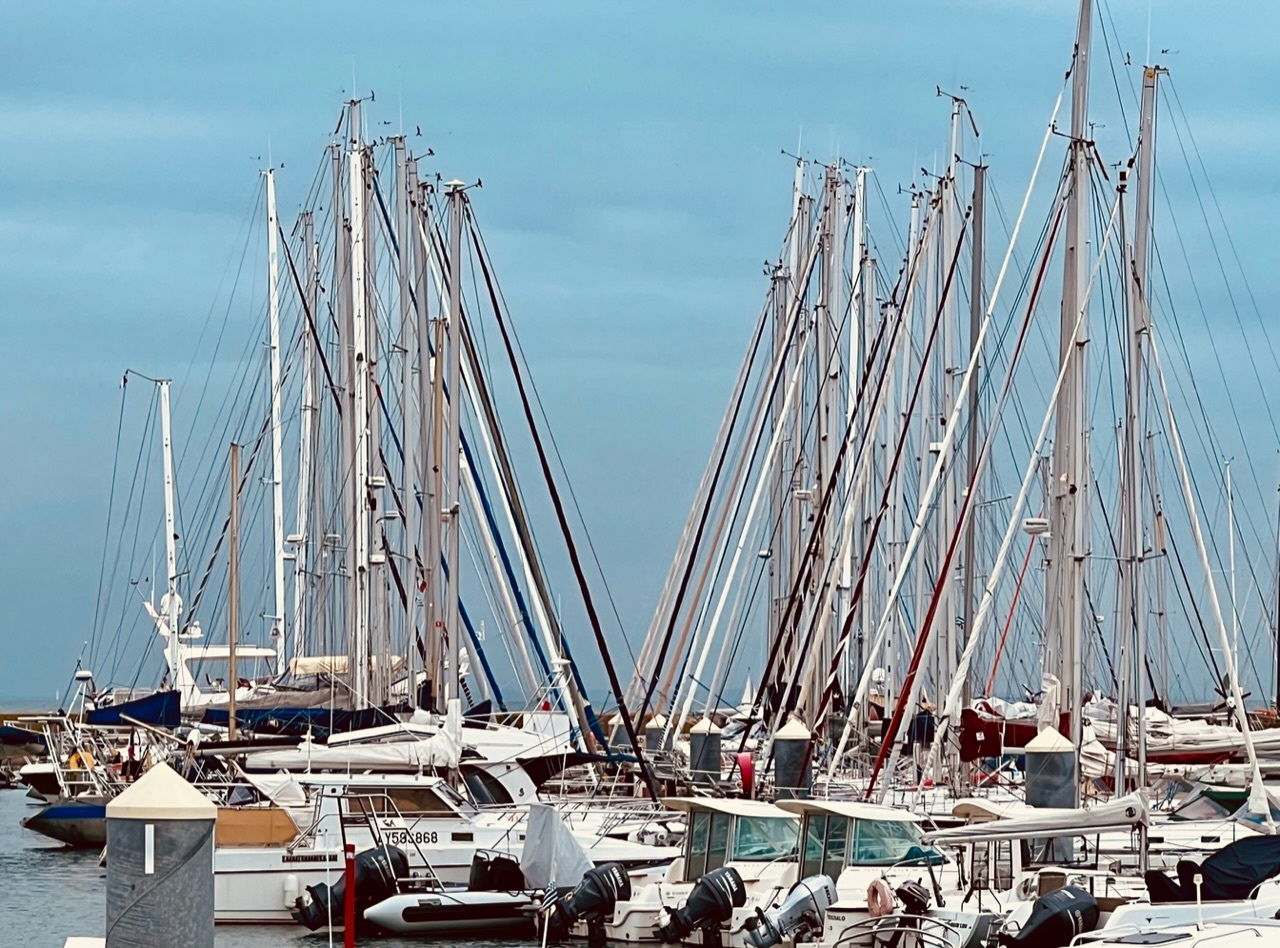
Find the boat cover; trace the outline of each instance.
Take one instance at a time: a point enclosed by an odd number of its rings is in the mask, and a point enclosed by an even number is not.
[[[246,767],[257,770],[341,769],[358,770],[414,770],[428,768],[455,769],[459,766],[462,754],[462,720],[460,702],[453,698],[442,725],[434,735],[414,740],[390,741],[383,743],[340,743],[333,747],[305,740],[295,748],[277,748],[245,754]],[[237,709],[237,720],[242,720],[242,714]],[[207,719],[214,708],[206,712]]]
[[[266,774],[257,774],[245,773],[245,777],[252,786],[267,799],[281,807],[297,807],[306,806],[308,802],[307,796],[302,787],[290,773]]]
[[[1202,879],[1198,897],[1205,901],[1223,901],[1249,898],[1260,883],[1280,874],[1280,837],[1267,835],[1243,838],[1229,844],[1210,856],[1199,866],[1188,860],[1179,861],[1177,868],[1178,882],[1174,882],[1162,872],[1151,870],[1145,876],[1151,901],[1155,903],[1197,900],[1197,890],[1194,879],[1198,872]]]
[[[520,865],[528,886],[539,889],[551,886],[559,888],[576,886],[593,864],[585,850],[562,820],[554,807],[539,803],[531,803]]]

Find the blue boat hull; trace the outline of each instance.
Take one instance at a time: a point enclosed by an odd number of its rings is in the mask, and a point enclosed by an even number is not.
[[[101,849],[106,843],[105,805],[75,802],[49,804],[34,815],[23,820],[21,825],[27,829],[75,848]]]
[[[181,722],[180,696],[176,690],[170,690],[149,695],[116,705],[91,710],[86,713],[85,717],[88,724],[98,726],[127,726],[129,722],[124,720],[125,716],[137,721],[157,727],[176,728]]]

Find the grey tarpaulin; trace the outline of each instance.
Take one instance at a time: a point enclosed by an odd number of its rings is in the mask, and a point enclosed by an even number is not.
[[[568,887],[576,885],[593,865],[585,850],[563,822],[555,808],[544,804],[534,803],[529,806],[528,824],[520,864],[527,883],[531,888]]]

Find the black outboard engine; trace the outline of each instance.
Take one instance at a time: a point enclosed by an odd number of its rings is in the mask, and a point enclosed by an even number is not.
[[[756,908],[757,917],[747,923],[747,938],[755,948],[771,948],[786,939],[800,941],[821,930],[827,909],[838,899],[835,883],[828,875],[813,875],[798,882],[777,907],[767,912]]]
[[[919,881],[909,880],[898,887],[895,891],[896,898],[903,904],[904,913],[908,915],[919,916],[925,915],[930,905],[931,897],[929,892]]]
[[[366,909],[382,901],[397,891],[396,880],[409,876],[409,864],[407,855],[397,847],[385,846],[367,850],[355,855],[355,913],[358,930],[363,926],[363,914]],[[312,931],[322,928],[342,928],[344,924],[344,906],[346,880],[345,875],[332,886],[323,883],[306,887],[312,901],[304,903],[302,896],[296,898],[291,914],[296,921]]]
[[[657,930],[659,940],[669,944],[679,942],[696,929],[702,929],[704,946],[718,945],[720,928],[731,918],[733,909],[742,907],[746,900],[745,885],[738,871],[730,866],[725,866],[703,875],[694,886],[682,907],[670,911],[668,923]]]
[[[566,895],[558,899],[550,906],[547,922],[550,936],[556,939],[564,938],[579,920],[587,922],[589,944],[594,948],[605,943],[604,920],[611,915],[617,902],[630,900],[632,892],[629,876],[619,863],[608,863],[588,870],[574,889]]]
[[[1022,948],[1061,948],[1068,945],[1076,935],[1093,931],[1099,920],[1100,910],[1094,897],[1084,889],[1073,886],[1065,886],[1038,898],[1034,904],[1025,925],[1016,933],[1001,933],[1000,946],[1018,946]]]

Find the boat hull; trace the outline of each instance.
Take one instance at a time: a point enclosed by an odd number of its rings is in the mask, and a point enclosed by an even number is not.
[[[530,909],[533,903],[529,897],[519,893],[458,891],[454,892],[411,893],[394,895],[367,909],[364,914],[365,920],[383,930],[397,934],[483,934],[518,931],[533,932],[534,916]]]
[[[21,825],[27,829],[74,848],[101,849],[106,843],[105,805],[97,803],[67,802],[50,804],[22,821]]]

